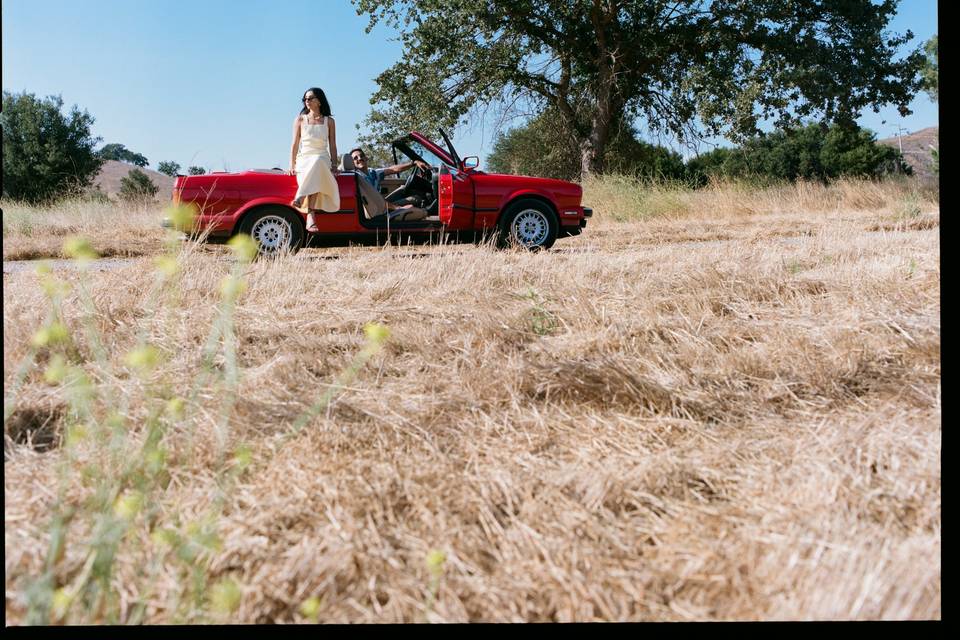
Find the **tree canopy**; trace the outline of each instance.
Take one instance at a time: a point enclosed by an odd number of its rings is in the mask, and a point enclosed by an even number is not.
[[[642,118],[650,129],[686,140],[719,135],[739,142],[756,134],[766,122],[782,129],[812,119],[850,123],[866,108],[894,104],[903,116],[920,85],[919,70],[924,58],[919,48],[898,59],[898,50],[914,36],[887,32],[899,1],[844,0],[458,0],[353,0],[359,14],[369,14],[368,31],[381,21],[399,30],[403,58],[379,75],[368,127],[384,141],[410,127],[432,132],[438,126],[453,128],[485,107],[508,108],[519,103],[533,104],[535,113],[549,105],[559,113],[575,137],[584,173],[604,170],[605,151],[616,120]],[[585,104],[591,116],[585,120],[577,115]]]
[[[180,164],[173,161],[161,161],[158,165],[158,172],[174,177],[177,175],[181,168]]]
[[[938,58],[938,35],[934,35],[926,43],[924,48],[926,55],[922,71],[923,83],[923,88],[934,102],[938,102],[939,91],[938,90],[938,73],[939,69]]]
[[[111,143],[104,146],[98,153],[106,160],[111,160],[124,162],[133,164],[139,167],[144,167],[149,164],[148,159],[141,154],[133,152],[120,143]]]
[[[63,102],[61,96],[50,96],[42,100],[29,93],[13,94],[4,90],[0,118],[3,140],[3,196],[37,202],[79,191],[90,185],[102,165],[102,160],[93,149],[100,139],[92,136],[90,130],[94,118],[74,105],[67,117],[62,114]]]

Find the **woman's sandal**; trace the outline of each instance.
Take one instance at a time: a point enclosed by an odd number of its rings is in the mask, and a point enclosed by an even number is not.
[[[306,230],[312,233],[319,232],[319,228],[317,227],[315,219],[315,215],[313,211],[307,214],[307,219]]]

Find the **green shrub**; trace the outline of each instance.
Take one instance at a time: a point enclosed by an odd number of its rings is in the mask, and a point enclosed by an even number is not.
[[[151,199],[157,194],[159,187],[152,182],[147,174],[138,169],[132,169],[128,175],[121,179],[121,183],[119,195],[123,200],[144,200]]]
[[[74,105],[67,118],[61,113],[63,102],[61,96],[51,96],[41,100],[29,93],[13,94],[4,90],[0,117],[3,145],[3,196],[34,203],[76,194],[90,185],[103,163],[103,159],[93,150],[100,138],[91,136],[90,128],[95,119]]]
[[[778,131],[754,138],[739,148],[730,149],[720,148],[692,159],[687,164],[688,172],[694,182],[703,186],[711,177],[728,179],[761,178],[776,180],[816,180],[824,182],[841,177],[875,177],[897,173],[912,174],[896,149],[876,142],[875,136],[871,131],[852,126],[811,124],[797,129]]]

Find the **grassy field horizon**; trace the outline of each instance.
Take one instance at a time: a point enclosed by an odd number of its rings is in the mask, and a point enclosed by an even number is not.
[[[939,197],[936,189],[910,180],[755,186],[719,182],[699,191],[610,176],[585,183],[584,202],[596,211],[582,236],[559,240],[550,252],[499,251],[486,244],[311,248],[277,260],[246,263],[228,246],[167,245],[159,206],[131,208],[77,201],[48,208],[5,203],[3,260],[80,257],[76,269],[4,271],[4,438],[6,615],[8,624],[545,621],[932,619],[941,618],[941,449]],[[71,236],[84,236],[99,255],[131,258],[114,269],[93,272],[82,260],[90,251]]]

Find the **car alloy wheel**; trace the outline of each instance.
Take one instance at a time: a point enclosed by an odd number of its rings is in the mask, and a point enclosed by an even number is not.
[[[549,235],[550,224],[544,212],[533,208],[523,210],[515,216],[511,225],[511,234],[517,243],[527,247],[533,247],[543,245]]]
[[[257,242],[263,254],[273,254],[290,249],[293,233],[290,222],[282,217],[275,215],[267,215],[258,219],[251,230],[251,235]]]

